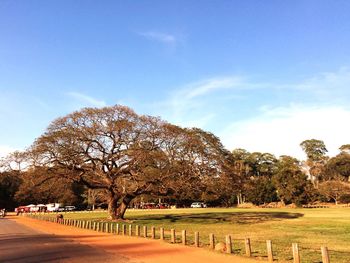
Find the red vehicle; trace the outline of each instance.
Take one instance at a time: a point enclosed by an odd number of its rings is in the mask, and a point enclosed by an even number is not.
[[[26,213],[30,212],[30,207],[24,206],[20,206],[17,208],[15,208],[15,213],[16,211],[17,215],[21,213]]]
[[[156,206],[156,208],[161,209],[166,209],[170,208],[170,205],[166,203],[158,203]]]
[[[141,205],[141,208],[144,209],[152,209],[156,208],[156,204],[154,203],[145,203]]]

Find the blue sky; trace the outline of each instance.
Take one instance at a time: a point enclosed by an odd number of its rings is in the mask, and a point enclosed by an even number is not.
[[[240,147],[252,151],[271,152],[277,155],[286,154],[304,158],[299,146],[301,140],[313,138],[324,140],[331,155],[337,154],[339,145],[349,143],[350,117],[350,1],[257,1],[62,1],[26,1],[0,0],[0,156],[12,150],[26,148],[41,134],[53,119],[84,107],[99,107],[117,104],[127,105],[139,113],[160,116],[167,121],[184,126],[196,126],[215,133],[229,150]]]

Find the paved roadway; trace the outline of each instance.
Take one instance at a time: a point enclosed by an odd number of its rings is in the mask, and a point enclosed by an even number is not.
[[[89,263],[106,262],[112,262],[125,263],[130,262],[127,258],[106,253],[106,252],[100,249],[81,244],[68,239],[63,239],[54,235],[50,235],[27,227],[10,220],[5,218],[0,218],[0,262],[18,263],[23,262],[27,263],[42,262],[67,262],[72,263],[85,262]]]

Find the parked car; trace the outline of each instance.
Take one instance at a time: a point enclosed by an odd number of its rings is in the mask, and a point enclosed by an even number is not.
[[[20,206],[16,208],[15,209],[15,213],[16,211],[17,215],[21,213],[29,213],[30,211],[30,207],[26,206]]]
[[[46,205],[47,207],[47,212],[51,212],[64,211],[64,207],[59,203],[51,203]]]
[[[203,202],[195,202],[193,203],[192,203],[190,207],[193,208],[205,208],[208,206]]]
[[[170,208],[170,205],[166,203],[158,203],[156,206],[156,208],[161,209],[166,209]]]
[[[74,206],[65,206],[65,211],[72,211],[76,210],[76,207]]]
[[[156,204],[154,203],[144,203],[141,205],[141,209],[152,209],[156,208]]]

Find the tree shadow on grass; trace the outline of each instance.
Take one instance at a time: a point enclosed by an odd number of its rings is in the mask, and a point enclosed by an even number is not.
[[[196,213],[190,214],[168,215],[149,215],[132,218],[138,220],[157,220],[166,222],[177,223],[209,224],[224,223],[247,224],[258,223],[262,223],[268,221],[277,221],[287,219],[294,219],[302,217],[304,215],[301,213],[277,212],[225,212],[215,213],[212,212],[208,213]]]

